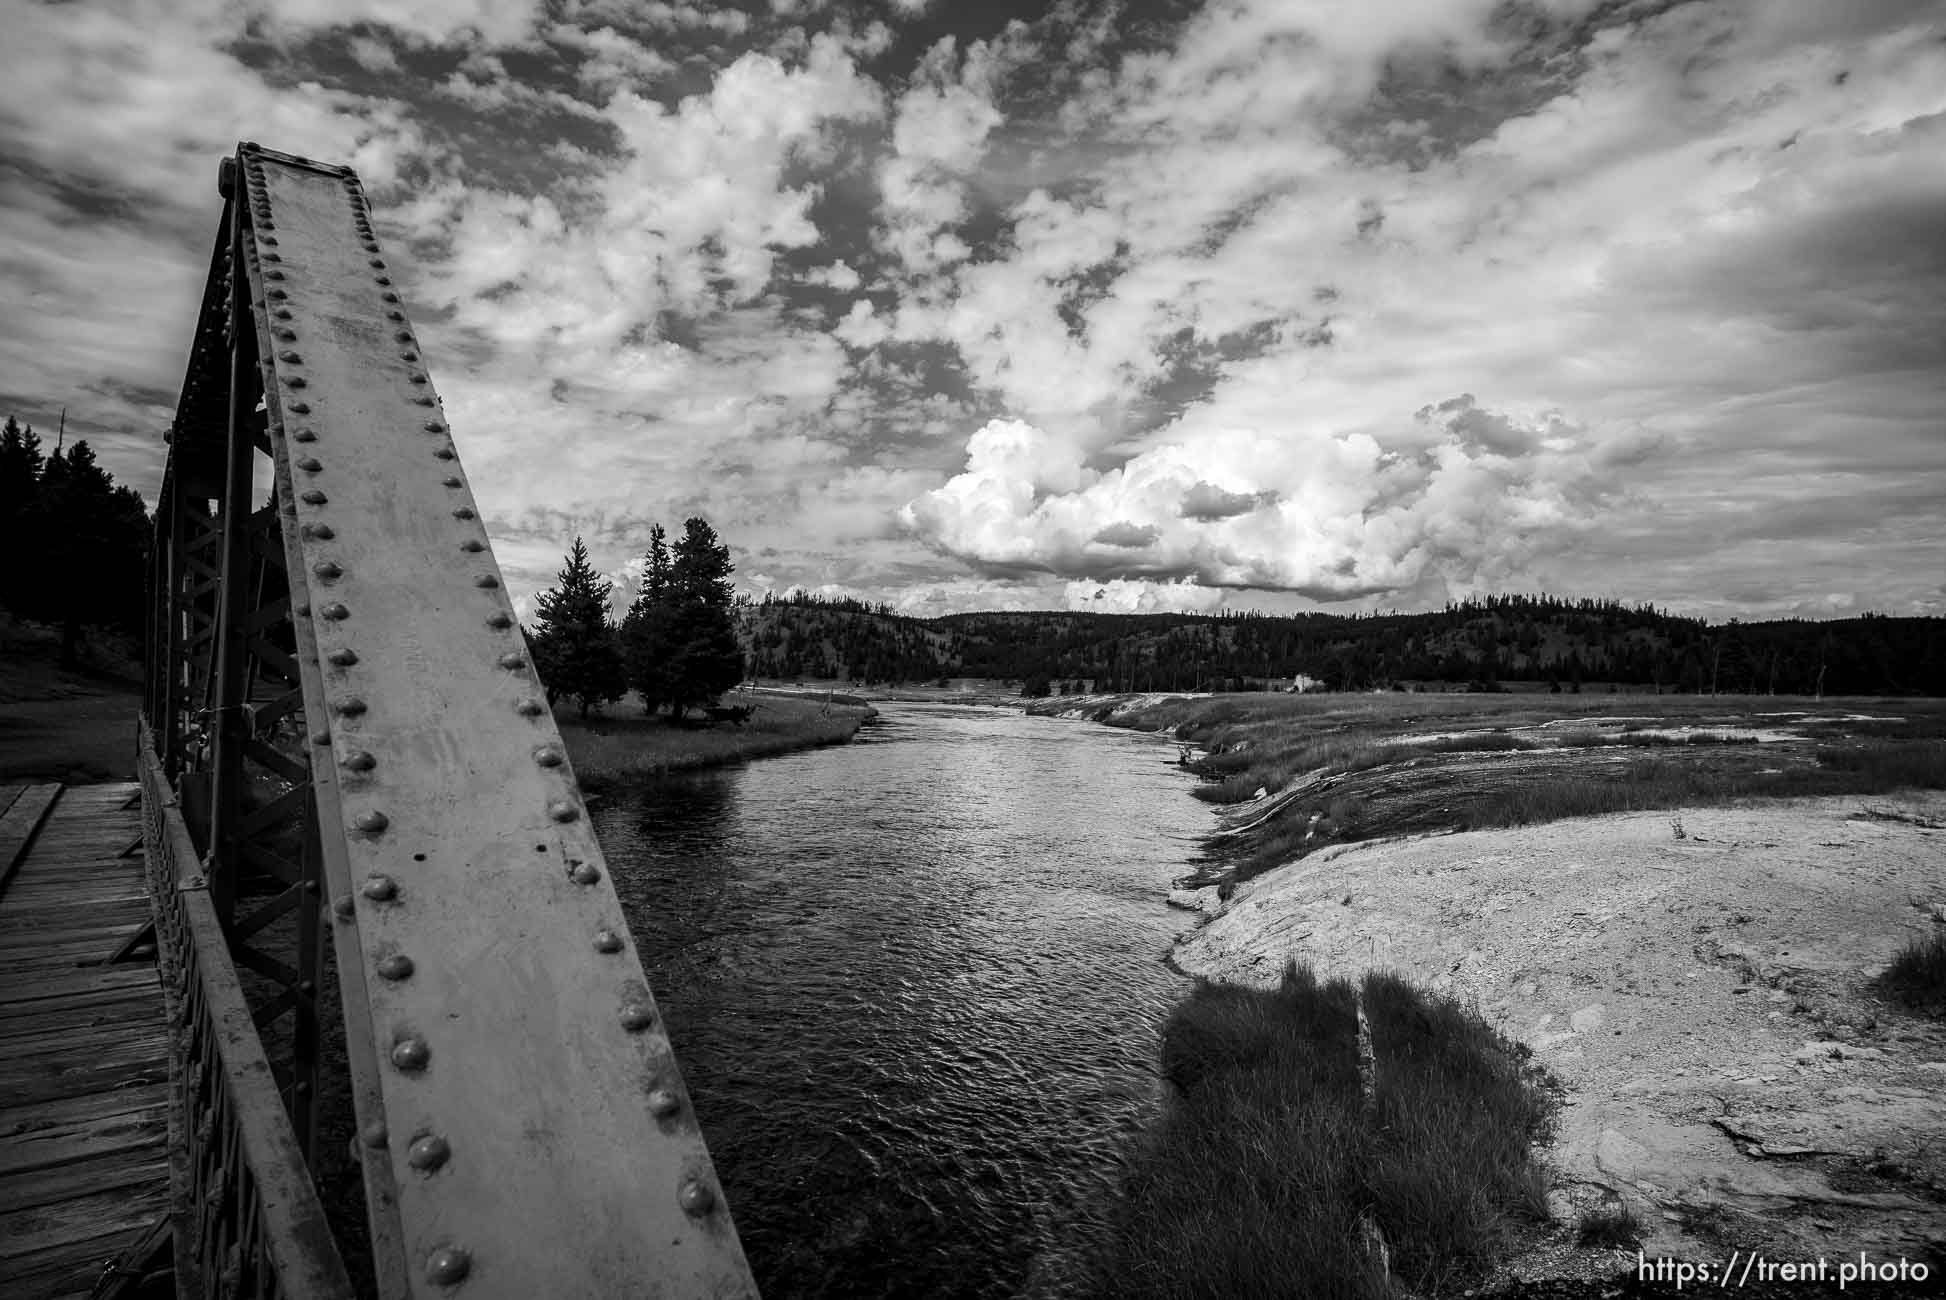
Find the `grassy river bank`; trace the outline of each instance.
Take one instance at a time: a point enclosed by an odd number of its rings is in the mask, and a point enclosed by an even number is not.
[[[681,723],[664,715],[646,716],[632,693],[606,713],[583,721],[567,702],[556,704],[556,720],[579,783],[589,792],[599,792],[636,780],[848,742],[877,711],[864,699],[831,691],[761,689],[730,692],[722,704],[755,708],[746,722],[706,724],[697,717]]]
[[[1067,696],[1028,709],[1170,735],[1215,815],[1200,858],[1172,901],[1199,913],[1173,957],[1198,983],[1165,1026],[1160,1052],[1171,1100],[1134,1154],[1094,1266],[1096,1295],[1411,1297],[1610,1294],[1638,1259],[1847,1245],[1926,1260],[1946,1237],[1946,1107],[1929,1084],[1946,1053],[1940,1015],[1946,901],[1936,899],[1946,818],[1946,705],[1934,700],[1418,695]],[[1781,1133],[1787,1124],[1806,1131],[1774,1149],[1818,1153],[1783,1167],[1745,1132]]]

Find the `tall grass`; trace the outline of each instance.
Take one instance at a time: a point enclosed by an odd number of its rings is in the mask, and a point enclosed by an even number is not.
[[[1293,964],[1273,991],[1200,983],[1166,1024],[1161,1065],[1176,1095],[1132,1163],[1092,1272],[1091,1294],[1102,1297],[1314,1297],[1318,1300],[1381,1300],[1400,1286],[1421,1293],[1484,1278],[1528,1224],[1545,1218],[1545,1185],[1529,1154],[1551,1123],[1552,1102],[1523,1068],[1524,1053],[1451,1001],[1426,994],[1392,975],[1369,974],[1358,990],[1342,979],[1321,984],[1309,968]],[[1362,988],[1376,1062],[1376,1109],[1366,1109],[1358,1068],[1355,1002]],[[1390,1275],[1371,1246],[1374,1225],[1389,1254]]]
[[[1880,979],[1885,989],[1906,1004],[1936,1016],[1946,1016],[1946,934],[1935,933],[1928,939],[1914,941],[1899,953]]]

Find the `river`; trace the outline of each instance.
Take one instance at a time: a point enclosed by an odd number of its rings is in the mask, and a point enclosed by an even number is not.
[[[1059,1295],[1067,1261],[1160,1096],[1155,1064],[1159,1024],[1186,985],[1163,961],[1185,918],[1164,904],[1170,881],[1184,871],[1197,809],[1170,749],[1151,736],[997,709],[893,703],[850,744],[615,792],[594,805],[593,817],[760,1287],[769,1298]]]

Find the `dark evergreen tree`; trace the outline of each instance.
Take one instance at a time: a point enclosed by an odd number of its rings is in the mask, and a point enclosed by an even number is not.
[[[712,527],[701,516],[687,518],[683,535],[674,546],[668,573],[672,607],[668,692],[673,711],[679,718],[690,706],[708,706],[743,679],[744,661],[731,613],[733,590],[729,577],[734,571],[727,546],[719,541]]]
[[[674,607],[670,556],[664,528],[659,522],[651,527],[651,540],[638,593],[622,623],[622,642],[627,682],[640,696],[646,713],[652,714],[672,697],[671,662],[674,656]]]
[[[535,665],[553,697],[564,696],[577,702],[581,717],[622,696],[627,688],[621,651],[607,609],[613,586],[594,570],[582,540],[577,537],[557,578],[559,585],[541,594],[536,601]]]
[[[0,432],[0,554],[8,558],[0,567],[0,604],[18,614],[27,614],[33,600],[34,579],[40,574],[40,566],[17,561],[29,551],[28,523],[36,502],[44,462],[39,439],[30,426],[23,429],[10,414]]]

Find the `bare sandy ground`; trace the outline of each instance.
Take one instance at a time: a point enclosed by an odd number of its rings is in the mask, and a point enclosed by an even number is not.
[[[1351,977],[1373,966],[1399,969],[1474,1006],[1507,1036],[1525,1042],[1566,1090],[1557,1138],[1548,1154],[1563,1221],[1616,1194],[1643,1219],[1648,1254],[1721,1260],[1732,1248],[1769,1251],[1774,1259],[1868,1253],[1941,1263],[1946,1254],[1946,1027],[1876,997],[1871,981],[1903,945],[1946,924],[1946,794],[1800,799],[1674,812],[1617,814],[1521,828],[1330,847],[1240,886],[1227,906],[1208,888],[1173,900],[1215,915],[1180,941],[1175,960],[1191,975],[1268,986],[1291,958]],[[1586,1271],[1592,1259],[1561,1249],[1566,1232],[1511,1271],[1526,1277]]]

